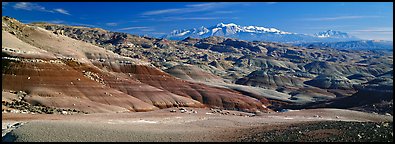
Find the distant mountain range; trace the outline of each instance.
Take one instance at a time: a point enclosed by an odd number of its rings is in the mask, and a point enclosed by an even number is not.
[[[232,23],[225,24],[220,22],[219,24],[207,28],[203,26],[199,28],[186,29],[182,30],[174,30],[169,34],[162,37],[173,40],[180,40],[184,39],[188,37],[197,38],[204,38],[212,36],[219,36],[233,38],[250,41],[268,41],[272,42],[295,43],[320,42],[331,42],[350,41],[361,40],[355,37],[343,32],[331,30],[320,32],[314,35],[301,34],[282,31],[275,28],[269,28],[258,26],[243,26]]]
[[[322,42],[310,43],[306,43],[296,44],[296,46],[301,46],[309,48],[320,47],[326,47],[344,50],[393,50],[393,42],[391,41],[386,41],[368,40],[360,40],[358,41],[337,42]]]

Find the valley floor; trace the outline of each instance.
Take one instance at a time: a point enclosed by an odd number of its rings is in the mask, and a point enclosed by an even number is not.
[[[2,123],[3,141],[19,141],[32,142],[55,141],[81,142],[96,141],[134,141],[138,142],[145,141],[187,141],[191,142],[200,141],[385,141],[383,142],[393,141],[392,124],[393,126],[393,116],[388,116],[341,109],[316,109],[293,111],[278,113],[267,113],[256,115],[235,111],[195,108],[188,108],[182,113],[177,107],[148,112],[119,113],[83,114],[68,115],[48,114],[25,114],[3,113]],[[340,130],[344,136],[350,137],[352,133],[354,137],[342,139],[333,137],[339,134]],[[375,134],[370,138],[366,138],[370,133]],[[368,129],[373,131],[363,133]],[[176,112],[169,112],[172,110],[176,110]]]

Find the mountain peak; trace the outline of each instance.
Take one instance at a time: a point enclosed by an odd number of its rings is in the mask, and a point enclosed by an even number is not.
[[[219,23],[215,26],[218,27],[226,27],[239,26],[237,24],[233,23],[227,23],[227,24],[220,22],[222,23]]]
[[[320,32],[314,35],[321,38],[353,38],[355,37],[351,36],[344,32],[332,30],[328,30],[326,31]]]

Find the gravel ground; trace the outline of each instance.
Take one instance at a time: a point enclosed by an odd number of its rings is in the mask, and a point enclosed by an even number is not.
[[[123,141],[132,142],[197,142],[250,141],[324,141],[320,139],[298,139],[298,133],[294,134],[299,128],[302,133],[313,135],[316,133],[325,136],[328,128],[336,127],[328,124],[342,125],[343,124],[335,121],[374,122],[392,122],[387,126],[392,128],[392,123],[393,117],[347,110],[331,109],[326,109],[304,110],[279,113],[269,113],[251,117],[252,114],[235,111],[228,111],[224,110],[219,113],[212,113],[217,110],[190,108],[186,108],[187,112],[182,113],[178,110],[171,112],[175,108],[170,108],[150,112],[132,113],[112,113],[71,115],[41,114],[15,114],[9,113],[3,114],[3,122],[9,123],[20,122],[24,124],[7,133],[2,140],[4,142],[95,142],[119,142]],[[318,121],[332,121],[325,123],[329,127],[321,128],[322,124],[318,125],[302,125],[301,129],[296,126],[308,122],[316,122]],[[384,136],[389,134],[385,125],[381,123],[379,126],[386,129],[377,129],[371,133]],[[272,128],[277,128],[284,129],[279,132],[272,134]],[[332,139],[335,141],[349,141],[344,138],[342,139]],[[327,131],[337,133],[343,129]],[[370,138],[376,140],[381,136]],[[362,137],[368,135],[360,133]],[[388,138],[383,137],[386,142]],[[361,132],[367,129],[360,129]],[[308,130],[303,130],[306,126]],[[264,135],[267,131],[268,136]],[[357,125],[352,127],[360,127]]]
[[[262,127],[258,128],[254,128],[248,129],[249,133],[245,135],[240,137],[237,141],[244,142],[393,142],[393,122],[353,122],[335,121],[337,122],[329,121],[322,122],[312,122],[300,124],[284,125],[273,128]]]
[[[143,127],[121,124],[123,125],[117,124],[112,125],[107,124],[99,125],[91,123],[56,122],[41,121],[37,122],[32,122],[11,132],[4,141],[27,142],[43,142],[47,141],[54,142],[114,142],[130,141],[143,142],[151,141],[155,142],[164,141],[218,141],[214,137],[210,137],[210,131],[203,135],[204,131],[205,130],[196,128],[192,130],[166,129],[163,127]]]

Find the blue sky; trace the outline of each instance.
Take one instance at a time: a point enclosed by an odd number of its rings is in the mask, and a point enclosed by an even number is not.
[[[108,2],[2,2],[3,16],[11,16],[25,23],[41,21],[71,25],[83,25],[91,27],[97,27],[112,31],[125,32],[138,35],[161,36],[176,29],[186,29],[203,26],[209,27],[221,22],[226,23],[235,23],[241,25],[253,25],[267,27],[273,27],[284,31],[297,33],[312,34],[330,29],[342,31],[364,39],[368,39],[393,40],[393,2],[281,2],[248,2],[244,3],[240,2],[116,2],[112,3]]]

